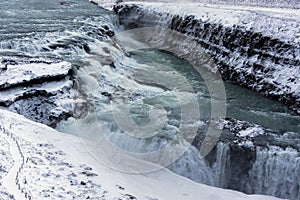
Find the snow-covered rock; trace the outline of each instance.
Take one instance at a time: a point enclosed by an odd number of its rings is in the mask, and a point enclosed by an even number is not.
[[[166,169],[162,169],[154,172],[142,174],[137,174],[123,173],[103,165],[92,156],[83,145],[82,139],[72,135],[60,133],[44,125],[33,122],[17,114],[2,110],[0,110],[0,137],[5,136],[7,140],[14,140],[20,150],[18,155],[12,155],[11,160],[22,155],[23,161],[20,167],[17,178],[12,180],[19,186],[21,192],[29,198],[38,199],[53,199],[57,198],[62,199],[125,199],[193,199],[228,199],[232,200],[243,199],[259,199],[264,200],[277,198],[273,197],[255,195],[251,196],[235,191],[220,189],[196,183],[174,174]],[[84,144],[94,145],[92,141],[85,141]],[[8,162],[3,162],[3,156],[0,159],[1,164]],[[100,154],[98,158],[105,155]],[[2,199],[11,199],[5,197]],[[1,150],[5,147],[1,146]],[[6,185],[2,185],[5,189]]]
[[[74,99],[74,91],[72,91],[73,83],[71,79],[72,68],[71,64],[67,62],[42,58],[12,57],[0,57],[0,106],[23,115],[30,119],[52,126],[55,126],[56,122],[72,114],[72,103]]]
[[[68,75],[71,68],[71,64],[67,62],[51,63],[53,64],[45,63],[33,63],[14,65],[9,64],[2,60],[2,65],[6,66],[1,68],[0,81],[0,89],[5,89],[17,86],[18,85],[25,85],[31,83],[38,82],[38,83],[46,81],[50,79],[50,81],[63,78]]]

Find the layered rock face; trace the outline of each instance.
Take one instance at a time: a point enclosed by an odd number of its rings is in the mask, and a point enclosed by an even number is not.
[[[73,82],[71,79],[72,68],[70,63],[57,60],[41,58],[17,57],[1,57],[0,64],[0,106],[5,109],[21,114],[30,119],[54,127],[57,122],[71,115],[73,110],[72,105],[74,96],[74,92],[71,90],[73,86]]]
[[[192,15],[178,14],[176,11],[164,12],[162,8],[147,6],[125,5],[116,5],[113,10],[120,16],[120,23],[127,29],[149,26],[155,26],[160,25],[166,28],[178,31],[194,39],[205,48],[206,52],[213,57],[224,80],[232,81],[242,86],[252,89],[265,96],[279,101],[287,105],[298,113],[300,113],[300,54],[299,23],[293,19],[289,19],[289,15],[284,19],[278,19],[277,15],[263,12],[237,11],[232,13],[228,12],[224,14],[228,19],[222,20],[222,10],[218,11],[220,16],[210,10],[201,11],[201,8],[195,8],[198,11],[197,16]]]

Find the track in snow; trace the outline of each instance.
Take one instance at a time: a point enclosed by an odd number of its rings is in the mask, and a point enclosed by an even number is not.
[[[1,131],[1,134],[5,140],[9,143],[10,148],[10,152],[14,160],[14,164],[5,177],[3,177],[2,182],[3,187],[5,187],[10,194],[13,194],[15,200],[21,200],[25,199],[24,195],[19,189],[16,183],[16,179],[18,172],[24,161],[20,151],[17,144],[9,134],[10,133],[7,134],[3,131]]]

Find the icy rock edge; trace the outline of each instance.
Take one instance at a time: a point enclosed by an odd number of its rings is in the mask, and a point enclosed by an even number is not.
[[[72,90],[73,86],[72,73],[72,67],[69,62],[51,59],[41,58],[15,57],[0,57],[0,107],[20,114],[32,120],[54,127],[57,122],[72,115],[73,109],[73,104],[76,91]]]

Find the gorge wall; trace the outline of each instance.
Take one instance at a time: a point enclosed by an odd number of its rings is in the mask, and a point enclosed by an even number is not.
[[[287,22],[279,20],[274,13],[275,18],[273,23],[273,18],[263,12],[256,13],[255,16],[248,16],[248,11],[241,11],[240,16],[235,16],[231,19],[232,23],[228,24],[222,22],[215,15],[197,8],[197,16],[191,15],[181,14],[177,11],[164,12],[162,7],[158,8],[153,6],[139,6],[138,5],[115,5],[114,10],[120,17],[120,23],[127,29],[151,26],[161,26],[178,31],[194,39],[206,49],[207,53],[213,57],[224,80],[232,81],[240,85],[251,89],[265,96],[279,101],[285,104],[298,113],[300,113],[300,58],[299,23],[291,20]],[[287,28],[288,23],[293,23],[293,26]],[[297,37],[287,37],[288,33]],[[254,17],[247,21],[243,18]],[[242,17],[239,21],[235,22],[238,17]],[[219,11],[221,19],[222,11]],[[252,25],[248,26],[252,20]],[[259,23],[261,19],[264,23]]]

